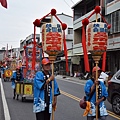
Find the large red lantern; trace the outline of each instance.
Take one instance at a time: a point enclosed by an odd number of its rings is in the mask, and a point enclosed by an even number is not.
[[[108,33],[107,25],[106,23],[98,22],[93,22],[89,24],[88,25],[86,31],[86,35],[87,49],[88,51],[93,53],[94,51],[94,54],[98,54],[100,53],[102,54],[105,50],[106,52],[107,47]]]
[[[61,24],[59,24],[47,23],[43,25],[42,28],[42,41],[43,51],[45,52],[50,56],[55,56],[62,51],[63,47],[62,48],[63,42],[62,28]]]

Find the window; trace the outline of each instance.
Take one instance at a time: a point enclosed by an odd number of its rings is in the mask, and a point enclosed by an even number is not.
[[[117,11],[116,11],[112,13],[107,16],[107,21],[110,25],[111,24],[110,34],[111,32],[111,34],[114,33],[120,32],[120,10],[119,10]]]
[[[96,1],[94,0],[90,0],[92,1],[88,0],[88,3],[86,5],[86,11],[87,13],[91,11],[95,8],[96,4]]]
[[[73,34],[73,28],[68,28],[68,34]]]
[[[116,78],[119,80],[120,80],[120,75]]]
[[[110,3],[111,2],[115,0],[106,0],[106,3]]]

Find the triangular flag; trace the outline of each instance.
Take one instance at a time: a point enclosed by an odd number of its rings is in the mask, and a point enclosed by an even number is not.
[[[7,8],[7,1],[5,0],[0,0],[1,5],[6,8]]]

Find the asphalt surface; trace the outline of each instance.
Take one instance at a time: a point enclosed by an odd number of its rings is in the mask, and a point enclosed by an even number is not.
[[[4,110],[3,110],[3,103],[2,104],[1,89],[0,89],[0,120],[6,120],[4,119]],[[1,87],[0,87],[1,88]]]
[[[61,95],[59,96],[58,97],[57,108],[55,114],[55,120],[86,120],[86,117],[83,117],[83,114],[84,110],[82,110],[79,106],[79,100],[84,94],[84,85],[86,81],[87,80],[80,80],[79,78],[69,77],[67,76],[66,78],[62,76],[58,75],[56,77],[59,87],[61,91]],[[33,101],[32,99],[28,99],[24,102],[21,101],[21,97],[19,95],[19,100],[13,100],[13,91],[11,87],[11,82],[3,82],[3,85],[7,102],[10,114],[11,120],[35,120],[35,115],[33,112]],[[109,116],[108,115],[108,120],[120,120],[120,117],[116,115],[111,112]],[[2,104],[1,98],[0,100],[0,118],[1,116],[0,120],[4,120]],[[110,104],[106,101],[107,110],[112,111],[112,108]]]
[[[71,95],[65,95],[65,97],[69,97],[66,103],[64,100],[62,99],[65,99],[61,97],[60,96],[61,100],[60,102],[63,100],[64,103],[65,102],[65,106],[67,106],[66,110],[67,108],[68,110],[68,106],[71,106],[71,103],[74,104],[71,109],[69,113],[69,116],[74,117],[74,118],[70,120],[86,120],[86,117],[83,117],[83,112],[84,112],[79,106],[79,102],[78,97],[79,99],[80,97],[81,99],[84,94],[84,85],[86,82],[86,80],[81,80],[78,78],[71,77],[65,76],[57,76],[58,82],[59,85],[61,90]],[[108,111],[109,116],[106,118],[109,120],[120,120],[120,116],[113,113],[112,111],[112,107],[110,103],[107,100],[105,101],[106,107]],[[72,109],[75,110],[75,117],[74,115],[74,111],[71,111]],[[70,102],[71,97],[74,101],[74,102],[72,101]],[[62,111],[64,111],[64,109],[59,110]],[[77,103],[77,104],[74,103],[78,102]],[[75,97],[76,97],[78,98],[74,98]],[[68,119],[63,119],[66,120]],[[57,112],[56,114],[58,114]],[[68,116],[67,114],[66,116]],[[61,120],[60,118],[59,120]]]

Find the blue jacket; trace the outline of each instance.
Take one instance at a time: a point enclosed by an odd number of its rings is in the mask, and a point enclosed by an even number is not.
[[[11,78],[12,84],[11,85],[14,90],[15,88],[15,81],[17,77],[17,72],[14,72]],[[23,81],[24,78],[23,77],[22,72],[21,75],[20,81]]]
[[[38,112],[44,111],[46,106],[45,100],[45,96],[44,87],[43,87],[45,83],[44,75],[42,71],[38,71],[36,74],[36,75],[34,79],[34,99],[33,112],[37,113]],[[49,113],[52,113],[52,82],[49,83],[51,84],[50,90],[50,94],[49,109]],[[54,96],[60,95],[60,91],[59,90],[58,85],[55,79],[54,80]]]
[[[88,116],[95,116],[96,114],[96,108],[95,104],[96,100],[96,91],[95,91],[91,99],[90,100],[91,104],[91,108],[92,114],[88,114]],[[92,80],[91,79],[87,81],[85,85],[84,89],[86,96],[86,100],[90,99],[89,98],[89,96],[90,90],[93,84],[94,84]],[[98,94],[100,94],[100,98],[102,98],[104,95],[105,99],[108,95],[106,88],[103,82],[100,81],[99,85],[101,90],[100,89],[101,93]],[[100,110],[99,108],[100,112],[100,116],[103,116],[108,115],[105,104],[104,105],[104,101],[100,102],[99,106]]]

